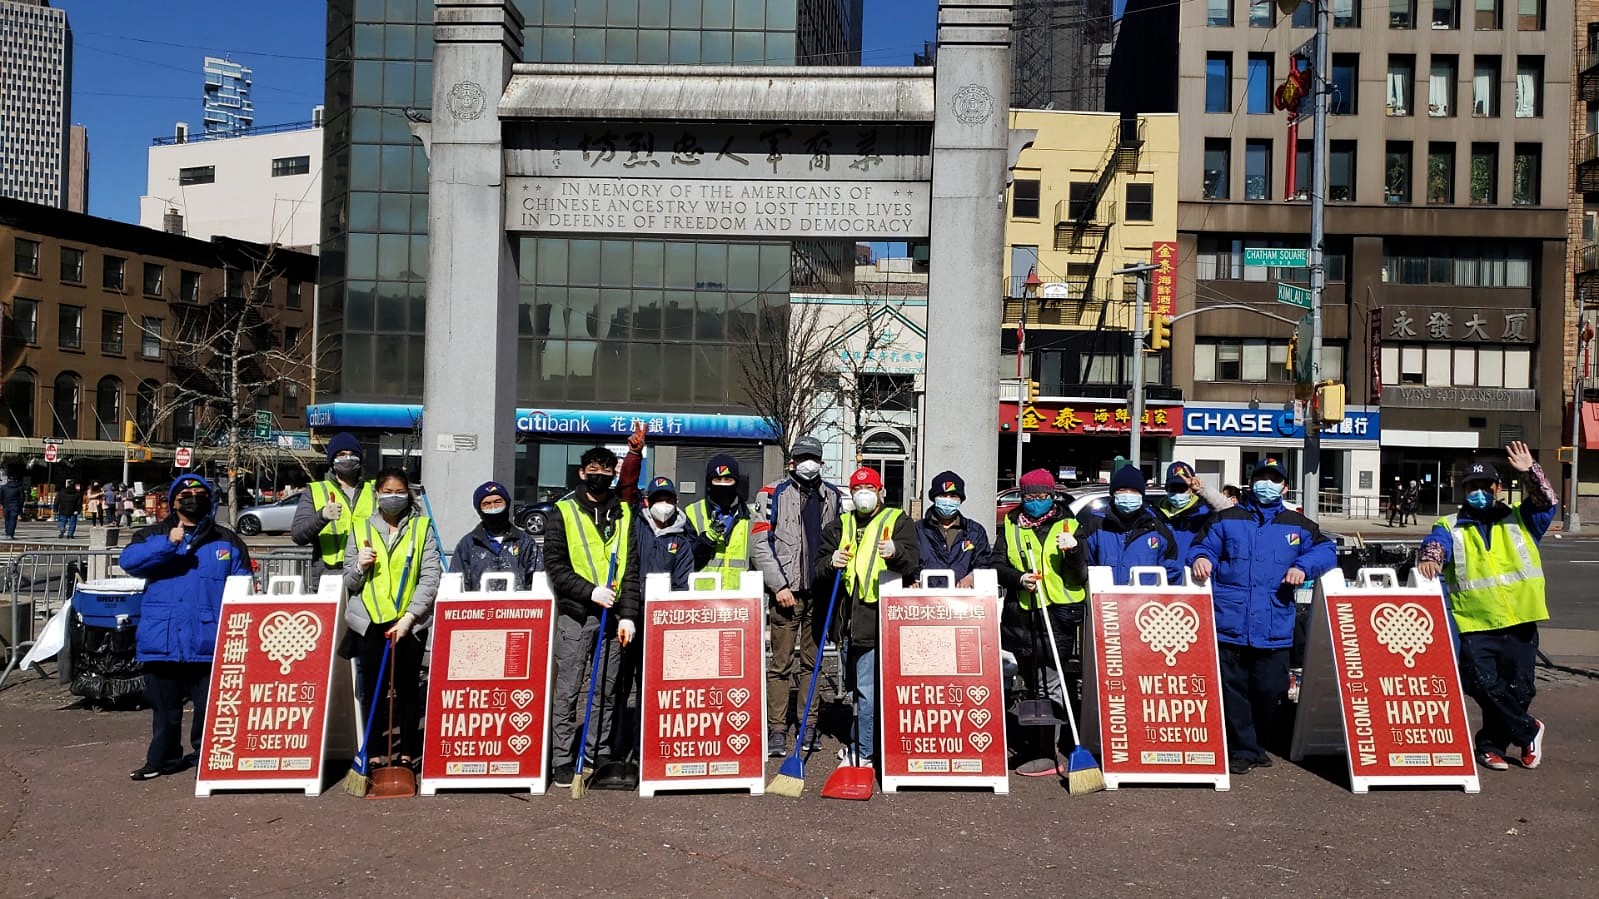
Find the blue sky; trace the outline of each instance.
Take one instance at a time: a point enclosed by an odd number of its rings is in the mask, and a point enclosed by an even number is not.
[[[147,151],[153,137],[169,135],[175,121],[187,121],[198,131],[201,119],[202,60],[205,55],[225,55],[253,68],[255,120],[258,125],[305,121],[322,97],[326,4],[320,0],[275,0],[271,2],[220,3],[215,0],[53,0],[67,11],[75,36],[73,120],[89,127],[91,156],[90,211],[94,215],[136,222],[139,198],[145,188]],[[912,54],[934,35],[937,0],[866,0],[862,61],[869,65],[908,65]]]

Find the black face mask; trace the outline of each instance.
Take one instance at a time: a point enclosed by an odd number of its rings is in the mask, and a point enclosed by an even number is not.
[[[202,495],[186,495],[177,498],[176,507],[177,511],[186,518],[192,521],[197,521],[206,517],[210,514],[212,507],[211,497]]]
[[[609,494],[614,476],[609,474],[594,473],[585,475],[583,480],[586,490],[591,496],[599,498]]]
[[[738,499],[738,489],[737,484],[725,485],[709,484],[706,489],[707,498],[720,509],[729,509],[735,505]]]
[[[492,513],[480,512],[480,518],[486,530],[495,533],[503,533],[511,527],[510,512],[508,508]]]
[[[333,461],[332,468],[339,477],[348,481],[353,481],[359,477],[363,467],[362,459],[355,457],[343,457]]]

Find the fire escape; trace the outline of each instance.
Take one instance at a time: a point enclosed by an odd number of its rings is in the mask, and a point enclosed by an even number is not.
[[[1574,293],[1580,309],[1599,308],[1599,236],[1585,230],[1582,243],[1573,251],[1574,267]],[[1573,153],[1576,165],[1576,187],[1584,196],[1584,206],[1591,210],[1599,206],[1599,134],[1587,134],[1577,140]],[[1583,55],[1577,85],[1581,100],[1585,102],[1599,102],[1599,47],[1590,46]]]

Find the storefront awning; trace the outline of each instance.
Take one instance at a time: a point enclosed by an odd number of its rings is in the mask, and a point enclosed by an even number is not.
[[[1584,449],[1599,449],[1599,403],[1583,402],[1581,406],[1581,430]]]

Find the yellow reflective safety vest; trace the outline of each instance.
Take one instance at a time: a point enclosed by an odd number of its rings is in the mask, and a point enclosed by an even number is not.
[[[1512,514],[1492,525],[1491,548],[1484,540],[1481,530],[1470,521],[1462,523],[1458,514],[1440,518],[1436,525],[1448,527],[1453,539],[1452,558],[1443,575],[1454,619],[1460,632],[1467,633],[1499,629],[1548,619],[1544,576],[1539,548],[1529,536],[1519,505]]]
[[[1041,597],[1044,605],[1070,604],[1083,602],[1087,595],[1086,584],[1070,585],[1053,565],[1047,564],[1047,560],[1061,552],[1057,548],[1058,536],[1062,533],[1075,533],[1079,523],[1073,518],[1061,518],[1050,527],[1044,542],[1040,542],[1033,529],[1020,527],[1014,517],[1007,516],[1004,524],[1007,556],[1011,565],[1024,573],[1034,569],[1027,561],[1029,556],[1043,572],[1039,591],[1019,591],[1018,602],[1021,608],[1029,611],[1033,609],[1037,598]]]
[[[628,554],[627,550],[634,519],[630,503],[621,503],[622,515],[608,542],[603,538],[593,519],[574,499],[568,498],[557,502],[564,524],[569,556],[574,572],[594,584],[617,590],[622,581]],[[615,554],[616,568],[613,575],[607,580],[611,557]]]
[[[329,567],[341,566],[351,531],[360,522],[366,522],[376,511],[375,494],[371,480],[362,483],[357,489],[355,504],[352,508],[343,490],[333,482],[325,479],[309,483],[313,506],[320,512],[330,501],[338,504],[344,510],[339,518],[332,522],[327,522],[318,533],[317,544],[318,555],[323,564]]]
[[[377,555],[362,592],[362,598],[370,620],[375,624],[383,624],[397,620],[406,609],[419,581],[430,521],[429,517],[419,515],[408,518],[403,524],[391,549],[382,533],[368,520],[363,520],[364,542],[369,544]]]
[[[891,539],[894,525],[903,514],[898,508],[882,509],[862,527],[858,525],[856,515],[852,512],[842,514],[841,548],[853,548],[853,555],[845,571],[851,595],[865,603],[874,604],[879,600],[881,575],[887,570],[887,562],[876,549],[883,539]]]
[[[750,519],[746,516],[736,519],[730,533],[715,537],[709,528],[712,518],[709,500],[702,500],[690,505],[685,511],[690,523],[700,535],[710,540],[718,550],[700,571],[719,573],[722,589],[737,589],[742,573],[749,568],[749,547]]]

